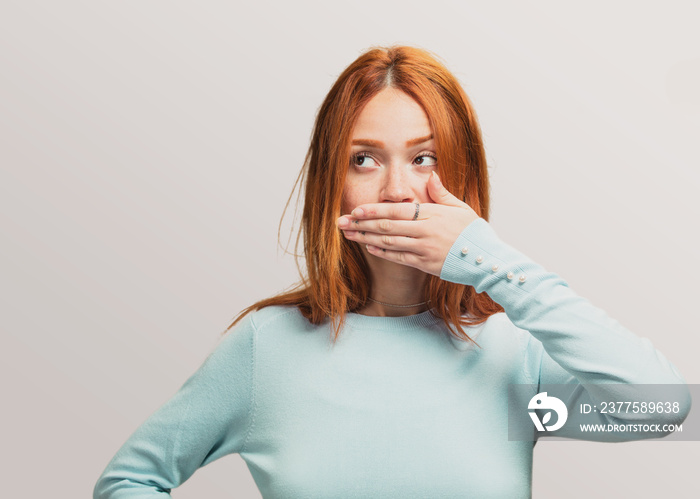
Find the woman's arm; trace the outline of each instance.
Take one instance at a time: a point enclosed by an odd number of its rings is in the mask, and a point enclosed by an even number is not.
[[[183,385],[179,391],[139,426],[113,457],[96,483],[93,493],[95,499],[170,497],[170,491],[183,483],[198,469],[228,454],[239,453],[244,449],[251,418],[253,375],[253,355],[254,325],[249,315],[234,329],[225,336],[196,372]]]
[[[683,384],[671,391],[680,404],[679,412],[663,413],[596,414],[600,422],[630,422],[681,423],[690,411],[690,393],[681,374],[647,339],[638,337],[584,298],[576,294],[560,276],[545,269],[520,252],[501,241],[489,223],[480,217],[464,229],[453,244],[445,260],[440,276],[444,280],[473,286],[478,293],[485,292],[503,307],[510,320],[518,327],[528,331],[537,341],[531,342],[533,349],[539,347],[541,354],[539,372],[535,374],[539,385],[578,383],[585,385],[585,389],[576,390],[566,402],[571,415],[582,401],[598,403],[619,400],[622,394],[643,396],[646,389],[638,385],[667,384]],[[600,439],[601,435],[581,434],[577,425],[571,424],[556,432],[557,436]],[[639,433],[637,439],[664,435]],[[610,384],[627,384],[625,390]]]

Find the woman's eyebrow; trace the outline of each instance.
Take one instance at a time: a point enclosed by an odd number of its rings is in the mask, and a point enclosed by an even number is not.
[[[350,145],[362,145],[370,147],[380,148],[384,148],[385,146],[384,142],[370,139],[354,139]],[[409,147],[420,144],[429,140],[433,139],[433,134],[430,135],[409,140],[406,143],[406,147]]]

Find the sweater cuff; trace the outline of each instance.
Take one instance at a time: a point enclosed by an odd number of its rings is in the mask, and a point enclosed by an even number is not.
[[[501,241],[489,223],[484,219],[480,217],[469,224],[460,234],[450,249],[441,269],[440,278],[447,281],[473,286],[478,293],[486,290],[495,285],[497,289],[506,286],[509,292],[515,290],[529,293],[535,288],[539,280],[538,273],[533,266],[533,262],[523,254]]]

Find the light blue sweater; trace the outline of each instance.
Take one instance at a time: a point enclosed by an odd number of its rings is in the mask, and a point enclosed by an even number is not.
[[[453,338],[439,319],[427,312],[405,317],[373,317],[349,313],[337,344],[332,348],[330,320],[314,327],[293,307],[271,306],[246,316],[219,344],[179,391],[145,421],[120,448],[96,483],[94,498],[164,498],[201,467],[231,453],[241,454],[264,498],[530,498],[534,441],[508,440],[508,387],[509,383],[555,384],[572,383],[597,384],[589,394],[595,400],[606,399],[605,383],[685,384],[680,372],[647,340],[636,336],[569,288],[566,282],[500,240],[486,220],[479,218],[462,231],[446,258],[440,278],[473,286],[503,306],[506,312],[493,315],[484,324],[465,330],[482,348]],[[689,391],[679,414],[670,415],[672,422],[682,422],[690,409]],[[566,402],[572,413],[579,401],[575,398]]]

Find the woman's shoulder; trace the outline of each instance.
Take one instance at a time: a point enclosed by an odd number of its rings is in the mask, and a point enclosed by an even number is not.
[[[289,318],[292,316],[301,316],[301,313],[299,309],[296,305],[270,305],[254,312],[255,321],[260,327],[264,323],[271,321],[278,320],[284,317]]]
[[[305,323],[308,323],[301,313],[297,306],[293,305],[270,305],[249,313],[243,320],[249,323],[255,330],[260,331],[264,329],[274,328],[282,324],[287,328],[291,326],[305,327]]]
[[[490,344],[497,343],[521,349],[528,348],[530,343],[533,338],[529,332],[515,325],[510,319],[505,312],[498,312],[490,316],[483,322],[473,327],[474,333],[484,339],[488,339]],[[467,317],[472,317],[468,313]],[[469,335],[471,330],[467,330]]]

